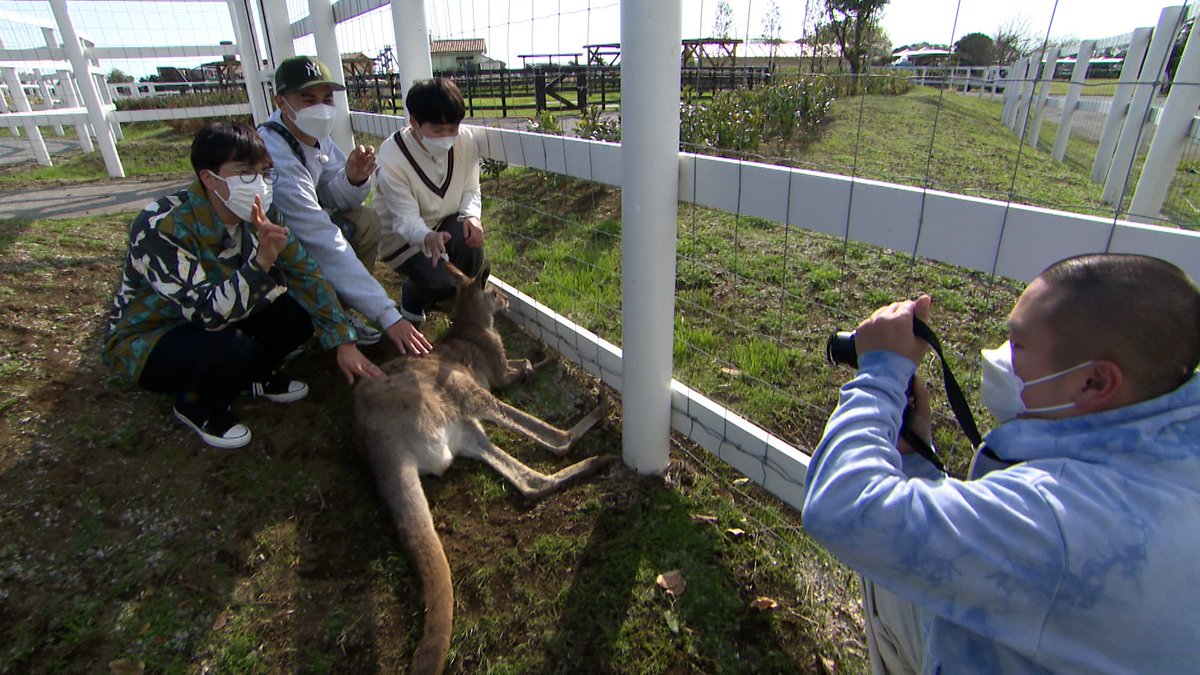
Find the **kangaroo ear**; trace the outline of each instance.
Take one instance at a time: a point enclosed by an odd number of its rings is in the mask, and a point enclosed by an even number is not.
[[[490,261],[485,261],[474,282],[481,288],[485,288],[488,278],[490,275]]]
[[[448,261],[442,261],[442,264],[453,281],[456,286],[462,286],[468,284],[471,280],[456,266]]]

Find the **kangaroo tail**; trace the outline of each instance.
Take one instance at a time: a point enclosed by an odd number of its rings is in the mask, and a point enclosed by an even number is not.
[[[388,467],[377,466],[377,478],[383,496],[389,507],[396,525],[400,540],[416,570],[421,583],[426,610],[423,634],[413,656],[410,671],[413,675],[439,674],[443,670],[451,638],[454,606],[451,572],[422,488],[416,466],[409,462],[401,462]]]

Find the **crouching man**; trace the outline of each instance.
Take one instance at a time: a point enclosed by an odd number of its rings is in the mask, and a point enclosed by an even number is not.
[[[197,179],[184,191],[164,198],[140,213],[131,224],[126,262],[111,312],[105,343],[105,361],[144,389],[175,394],[174,415],[210,446],[238,449],[250,442],[252,432],[231,413],[230,405],[242,391],[283,404],[304,398],[309,388],[278,371],[286,356],[315,333],[323,348],[336,350],[338,367],[350,383],[361,377],[382,377],[382,372],[358,351],[350,321],[319,269],[270,206],[275,173],[263,142],[253,128],[241,123],[213,122],[202,128],[192,143],[191,158]]]
[[[359,145],[346,154],[332,141],[331,134],[338,114],[334,104],[334,92],[345,90],[325,64],[309,56],[296,56],[280,62],[275,75],[277,109],[259,129],[279,175],[275,190],[275,202],[299,240],[318,264],[344,305],[359,312],[370,321],[365,323],[350,315],[362,346],[376,344],[384,333],[402,353],[424,355],[432,346],[412,322],[403,318],[392,300],[373,274],[380,247],[380,220],[373,209],[363,204],[370,191],[370,178],[377,164],[373,147]]]

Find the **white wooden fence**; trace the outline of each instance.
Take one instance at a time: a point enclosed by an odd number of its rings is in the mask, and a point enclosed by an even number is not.
[[[1102,251],[1152,255],[1175,263],[1195,278],[1200,278],[1200,233],[1084,215],[819,172],[679,152],[678,200],[900,251],[990,274],[1028,282],[1051,263],[1072,255]],[[676,380],[671,383],[672,427],[796,508],[801,504],[810,449],[794,447]],[[475,129],[482,157],[621,187],[621,147],[615,144],[480,126]],[[514,300],[509,310],[518,322],[550,346],[620,391],[622,387],[621,349],[498,280]],[[352,116],[355,131],[385,137],[403,127],[402,118],[355,111]]]
[[[1052,154],[1055,159],[1063,161],[1076,111],[1098,108],[1107,115],[1092,167],[1092,181],[1103,184],[1103,201],[1119,206],[1129,194],[1134,195],[1128,211],[1132,220],[1149,223],[1162,221],[1161,212],[1185,144],[1200,137],[1200,124],[1195,116],[1200,99],[1200,40],[1192,30],[1165,104],[1155,105],[1159,90],[1167,83],[1168,58],[1188,14],[1184,5],[1163,8],[1157,27],[1137,28],[1133,33],[1116,89],[1110,101],[1081,101],[1086,74],[1095,43],[1090,40],[1080,42],[1066,98],[1052,102],[1063,110]],[[1037,146],[1053,73],[1059,60],[1057,47],[1024,58],[1009,67],[1005,83],[1002,121],[1033,147]],[[1149,123],[1157,126],[1150,151],[1136,187],[1130,184],[1135,155]]]

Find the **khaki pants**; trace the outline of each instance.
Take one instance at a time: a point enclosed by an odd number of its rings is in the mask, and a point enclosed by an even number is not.
[[[335,211],[330,218],[342,231],[360,261],[369,272],[373,273],[378,256],[381,236],[381,222],[377,214],[371,207],[362,206],[355,208]]]
[[[873,583],[860,575],[863,598],[863,610],[872,669],[875,673],[900,674],[916,674],[922,672],[925,650],[924,630],[920,610],[907,600]]]

